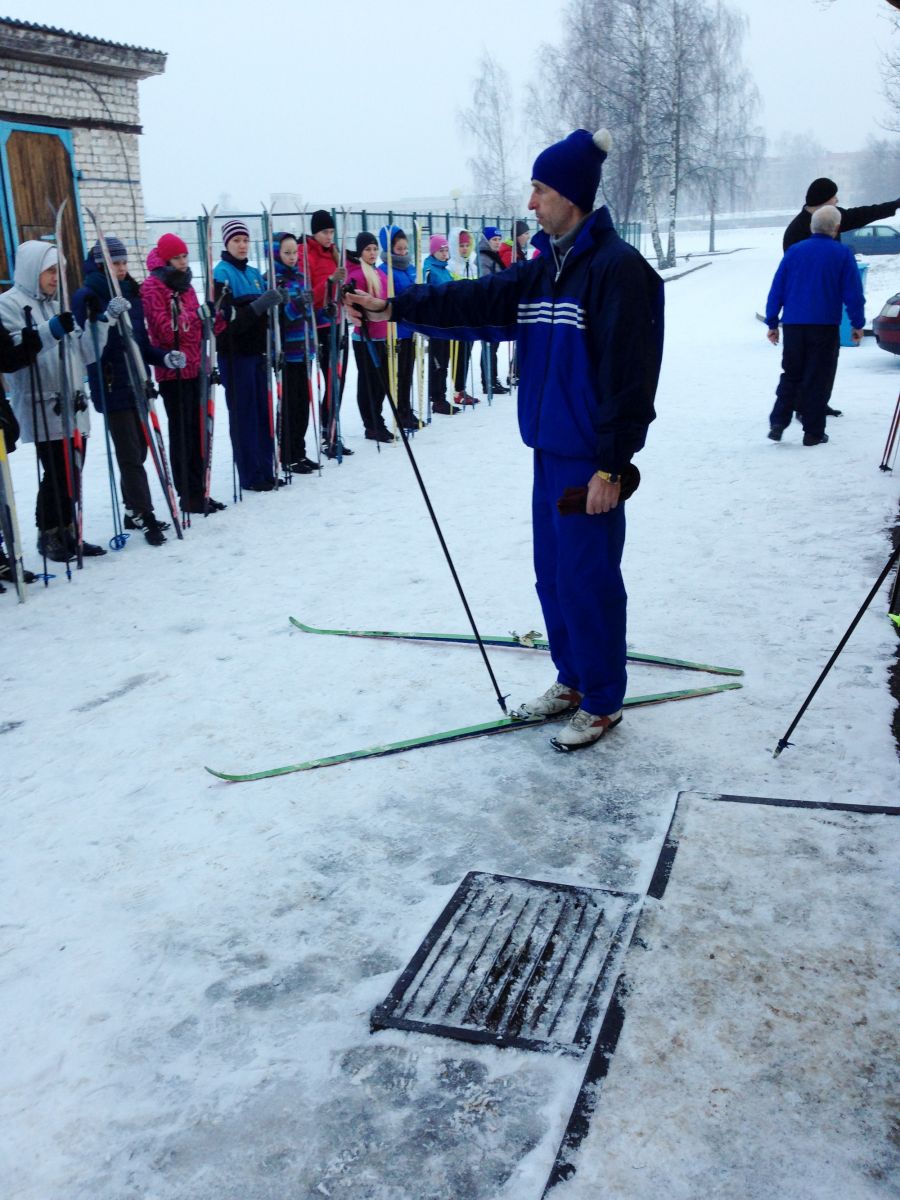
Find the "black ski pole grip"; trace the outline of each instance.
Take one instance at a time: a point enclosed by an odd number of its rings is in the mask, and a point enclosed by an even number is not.
[[[357,309],[361,321],[360,332],[365,341],[370,341],[368,329],[369,323],[369,312],[365,309]],[[352,281],[348,281],[342,287],[342,297],[351,294],[357,293],[359,290]]]

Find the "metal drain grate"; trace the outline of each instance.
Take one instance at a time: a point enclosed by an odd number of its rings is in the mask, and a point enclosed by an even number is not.
[[[606,979],[639,900],[634,895],[476,872],[468,873],[385,1000],[374,1009],[371,1019],[372,1030],[387,1028],[422,1031],[467,1041],[578,1055],[590,1044]]]

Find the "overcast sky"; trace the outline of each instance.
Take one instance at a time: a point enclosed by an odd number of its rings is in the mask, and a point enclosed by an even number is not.
[[[470,103],[472,82],[480,50],[488,48],[510,73],[520,101],[540,68],[538,45],[559,38],[562,4],[538,0],[391,0],[386,4],[348,0],[332,4],[302,0],[214,0],[143,0],[94,0],[78,7],[65,0],[33,0],[2,14],[168,53],[166,74],[140,83],[143,181],[149,215],[191,214],[227,194],[235,204],[253,208],[276,192],[298,193],[312,202],[343,203],[446,195],[453,188],[470,189],[467,149],[457,129],[456,110]],[[870,135],[883,136],[878,51],[891,37],[886,0],[731,0],[751,21],[745,56],[763,98],[762,121],[771,145],[784,133],[811,133],[830,150],[861,149]]]

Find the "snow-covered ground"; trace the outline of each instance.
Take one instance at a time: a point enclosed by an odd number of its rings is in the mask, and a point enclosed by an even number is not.
[[[723,231],[721,248],[747,247],[667,286],[667,348],[656,421],[638,461],[644,482],[628,508],[629,643],[638,650],[745,667],[743,691],[632,712],[606,742],[576,757],[554,755],[540,729],[239,786],[215,782],[202,769],[250,770],[492,719],[498,710],[474,650],[319,638],[291,628],[289,614],[323,627],[465,630],[465,621],[401,446],[377,448],[361,439],[351,375],[343,429],[355,455],[274,495],[251,495],[155,550],[134,534],[126,549],[30,591],[27,605],[0,597],[4,635],[0,736],[4,779],[0,1004],[4,1051],[0,1192],[6,1200],[265,1200],[324,1195],[350,1200],[538,1200],[578,1091],[585,1063],[398,1032],[368,1033],[368,1013],[383,998],[464,874],[481,870],[644,894],[680,789],[874,805],[897,804],[900,788],[887,673],[896,644],[882,594],[871,606],[782,757],[770,753],[887,559],[898,484],[877,470],[900,380],[900,362],[872,342],[842,352],[827,446],[803,449],[796,425],[777,446],[764,437],[780,360],[757,319],[780,253],[780,229]],[[835,911],[805,904],[813,861],[841,853],[792,810],[765,810],[772,843],[697,802],[687,828],[708,853],[676,861],[672,892],[650,912],[669,988],[651,989],[654,939],[635,972],[640,986],[603,1093],[616,1096],[614,1137],[605,1140],[603,1098],[566,1196],[679,1195],[866,1197],[897,1195],[887,1134],[885,1070],[874,1071],[864,1092],[840,1066],[844,1028],[823,1018],[848,989],[868,987],[860,962],[887,943],[893,914],[863,890],[896,860],[897,818],[882,818],[857,859],[841,860],[848,957],[833,953],[805,993],[794,968]],[[519,443],[511,397],[423,430],[414,448],[482,631],[542,629],[530,568],[529,452]],[[693,887],[708,929],[723,880],[740,881],[739,922],[723,898],[721,939],[728,954],[758,961],[772,934],[771,893],[792,881],[777,917],[779,951],[764,960],[779,996],[790,983],[801,1019],[779,1026],[777,1074],[740,1104],[741,1121],[708,1136],[718,1110],[703,1101],[707,1008],[679,1004],[702,973],[696,943],[674,954],[690,926]],[[104,542],[112,534],[102,436],[93,436],[85,478],[87,538]],[[549,662],[540,655],[497,651],[491,658],[503,691],[525,698],[550,682]],[[823,1094],[833,1113],[865,1103],[875,1114],[822,1157],[812,1153]],[[889,1010],[879,1001],[854,1033],[855,1062],[890,1060]],[[697,1109],[654,1141],[641,1132],[646,1097],[662,1108],[685,1079]],[[717,1089],[748,1087],[747,1057],[772,1051],[749,1037],[734,1060],[720,1053],[728,1025],[717,1027]],[[697,685],[708,678],[644,666],[631,671],[630,694]],[[22,525],[32,546],[33,453],[21,446],[12,459]],[[816,1087],[792,1087],[789,1057],[811,1035],[823,1049]],[[871,260],[868,318],[900,284],[897,260]],[[215,448],[213,495],[231,501],[230,457],[223,401]],[[652,1040],[676,1022],[690,1051],[663,1066]],[[704,980],[718,1011],[744,986],[735,970]],[[803,844],[804,870],[791,862],[791,830]],[[702,233],[681,237],[680,251],[705,249]],[[792,1145],[805,1190],[789,1188]],[[791,1106],[791,1121],[778,1122],[773,1094]],[[739,1044],[744,1008],[736,1003],[732,1043]],[[747,1138],[749,1121],[777,1136]]]

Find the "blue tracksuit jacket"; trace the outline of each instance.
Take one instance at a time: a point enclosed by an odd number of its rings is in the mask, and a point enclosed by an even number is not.
[[[437,287],[412,286],[394,301],[393,316],[435,337],[469,340],[517,340],[519,369],[518,411],[521,436],[528,446],[560,456],[589,460],[602,470],[620,471],[645,442],[647,428],[655,416],[654,401],[661,363],[663,339],[663,283],[642,256],[616,234],[605,206],[586,218],[571,249],[560,264],[549,238],[541,232],[533,240],[541,255],[489,277]]]

